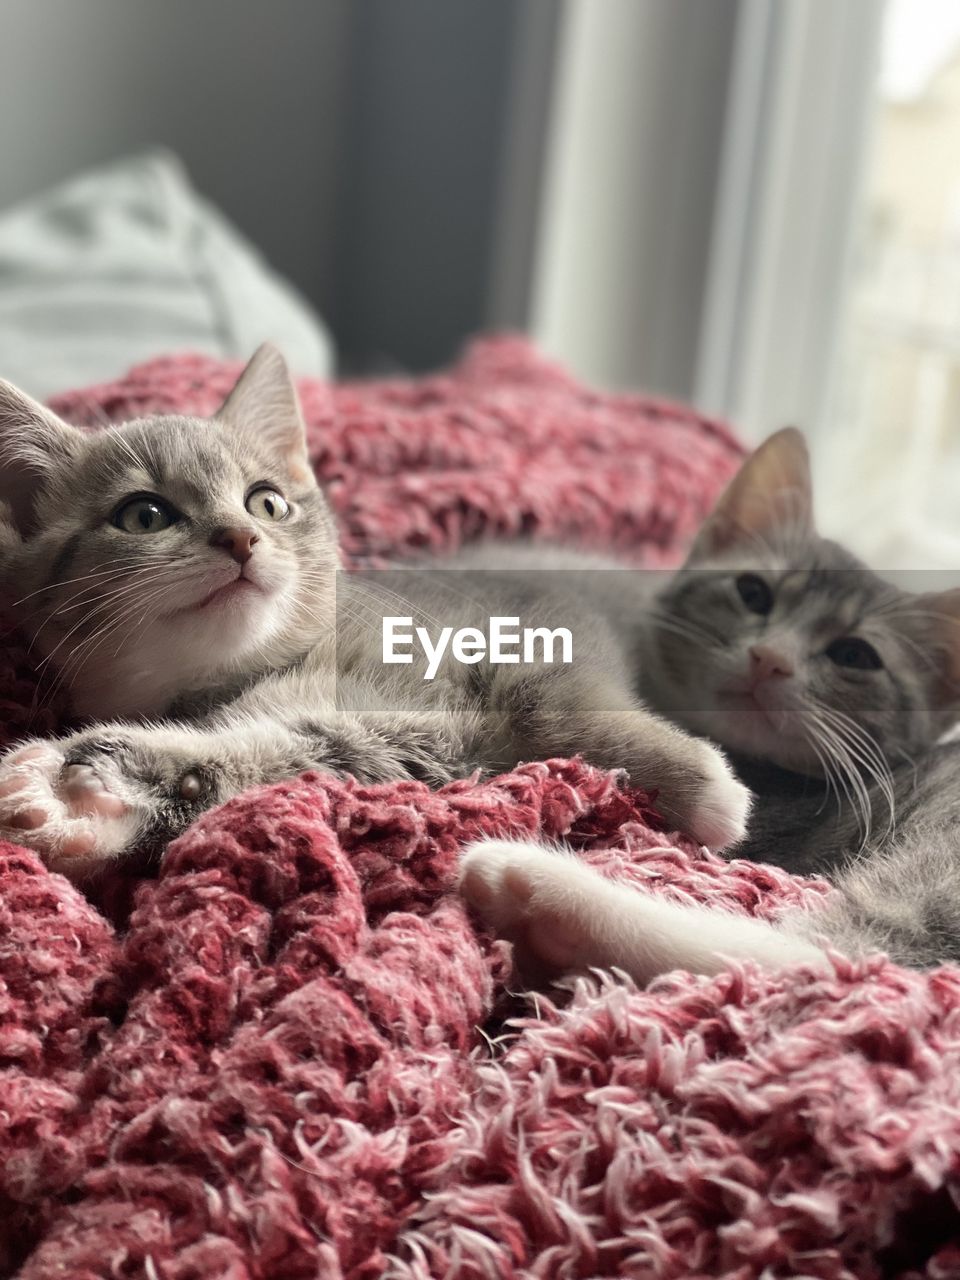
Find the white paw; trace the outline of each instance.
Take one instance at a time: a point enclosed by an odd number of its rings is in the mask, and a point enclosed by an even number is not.
[[[461,894],[479,912],[490,927],[500,936],[509,937],[527,920],[539,859],[547,855],[526,845],[495,840],[485,840],[467,847],[461,859],[458,883]]]
[[[692,807],[687,826],[689,835],[713,851],[719,851],[737,843],[745,837],[752,803],[752,794],[735,776],[725,757],[713,747],[704,744],[705,749],[702,763],[705,779]]]
[[[583,939],[578,920],[586,900],[589,880],[596,874],[564,854],[552,852],[531,844],[486,839],[468,847],[462,856],[458,883],[461,895],[476,910],[492,933],[515,944],[521,969],[529,971],[532,963],[552,969],[567,969],[580,963]]]
[[[0,837],[38,851],[47,863],[59,870],[76,870],[118,854],[129,845],[138,821],[133,808],[107,787],[93,767],[87,764],[67,764],[58,743],[40,741],[18,748],[0,760]]]

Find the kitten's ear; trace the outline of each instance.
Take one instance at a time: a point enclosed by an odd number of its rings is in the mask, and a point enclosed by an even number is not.
[[[39,492],[52,475],[75,458],[84,440],[83,433],[63,421],[52,412],[10,383],[0,379],[0,503],[5,508],[0,515],[9,522],[10,517],[21,535],[28,536],[34,531],[35,504]]]
[[[782,544],[813,533],[812,486],[808,451],[802,434],[796,428],[784,428],[770,437],[746,460],[721,497],[695,539],[689,560],[701,560],[739,548],[756,551],[759,544],[774,541]]]
[[[219,420],[250,429],[270,448],[281,456],[297,479],[306,480],[312,475],[308,459],[305,432],[297,393],[284,357],[276,347],[265,342],[256,351],[216,416]]]
[[[954,710],[960,698],[960,588],[910,597],[905,614],[912,638],[933,660],[942,677],[941,694]]]

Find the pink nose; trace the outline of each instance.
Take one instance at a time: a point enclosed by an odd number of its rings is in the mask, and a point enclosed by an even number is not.
[[[749,651],[750,655],[751,677],[757,682],[776,677],[791,677],[794,673],[794,666],[787,657],[770,646],[761,644],[751,646]]]
[[[251,558],[253,546],[259,541],[259,535],[254,529],[245,527],[230,527],[217,530],[210,538],[210,545],[223,548],[238,564],[243,565]]]

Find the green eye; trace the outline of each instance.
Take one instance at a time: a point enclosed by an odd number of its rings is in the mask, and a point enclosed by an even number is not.
[[[283,520],[289,513],[289,505],[280,493],[270,488],[264,487],[255,490],[247,496],[245,505],[247,510],[257,518],[266,521],[277,522]]]
[[[111,518],[112,523],[122,531],[133,534],[149,534],[158,532],[169,527],[177,519],[174,511],[163,499],[153,496],[141,496],[126,501],[118,507]]]

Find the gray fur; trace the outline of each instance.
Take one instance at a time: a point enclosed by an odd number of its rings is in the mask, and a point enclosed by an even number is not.
[[[908,592],[815,532],[807,453],[797,432],[774,435],[744,466],[700,532],[685,567],[664,583],[647,574],[626,575],[615,562],[582,561],[572,553],[549,557],[552,568],[586,566],[577,594],[610,620],[625,647],[632,636],[636,690],[651,708],[695,734],[703,734],[724,748],[755,797],[748,837],[732,852],[799,873],[827,875],[839,890],[822,913],[788,922],[791,933],[826,938],[845,952],[884,950],[901,963],[922,967],[960,958],[960,743],[940,740],[960,716],[960,597],[957,590]],[[503,868],[520,878],[545,876],[544,910],[565,918],[572,936],[593,936],[586,963],[627,967],[642,981],[659,970],[650,950],[631,968],[631,931],[658,927],[638,894],[616,908],[581,872],[576,894],[595,894],[594,911],[570,908],[562,893],[569,866],[530,849],[492,844],[468,854],[464,891],[495,925],[505,926],[515,910]],[[792,675],[770,681],[762,709],[749,689],[750,647],[760,643],[789,656]],[[867,640],[883,661],[879,670],[839,667],[827,654],[832,642],[851,637]],[[737,579],[746,572],[761,578],[771,591],[772,607],[763,616],[750,610],[738,594]],[[665,951],[670,963],[712,970],[679,940]],[[709,938],[716,920],[707,910],[690,926]],[[517,550],[513,563],[531,563],[529,550]],[[620,936],[620,949],[598,939]],[[743,955],[756,955],[744,939]]]

